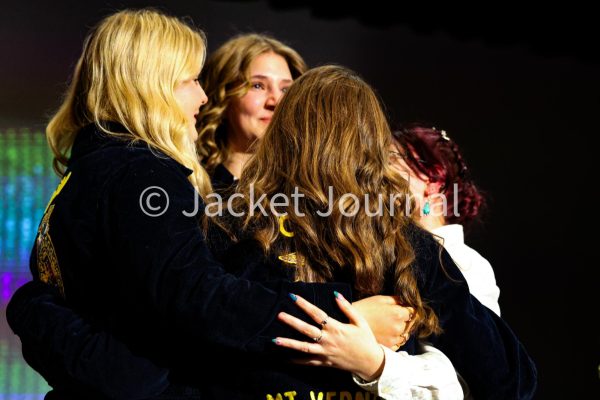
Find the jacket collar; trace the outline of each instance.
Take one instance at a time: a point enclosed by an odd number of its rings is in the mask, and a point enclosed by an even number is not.
[[[165,158],[176,164],[188,177],[193,171],[179,163],[159,150],[151,147],[148,143],[140,140],[134,141],[126,137],[121,138],[107,134],[99,128],[96,124],[92,123],[85,126],[77,133],[71,152],[67,167],[70,168],[79,159],[98,150],[110,147],[125,147],[147,149],[153,152],[158,157]],[[120,124],[112,122],[102,122],[104,128],[112,132],[121,133],[125,135],[129,135],[127,129]]]

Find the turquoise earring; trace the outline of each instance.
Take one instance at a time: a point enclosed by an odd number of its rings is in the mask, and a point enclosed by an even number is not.
[[[430,206],[430,202],[427,200],[424,205],[423,209],[423,213],[425,216],[429,215],[431,211]]]

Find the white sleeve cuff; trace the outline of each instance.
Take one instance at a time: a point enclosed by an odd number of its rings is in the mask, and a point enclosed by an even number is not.
[[[358,386],[367,391],[373,393],[377,393],[378,391],[378,385],[379,379],[376,379],[372,381],[366,381],[364,380],[360,377],[358,375],[352,374],[352,377],[354,381]]]
[[[366,382],[359,377],[353,375],[354,382],[362,388],[387,400],[421,399],[438,400],[452,400],[463,399],[463,392],[456,373],[450,361],[442,352],[430,345],[420,343],[421,354],[412,356],[403,351],[395,352],[383,346],[385,361],[382,373],[377,380]]]

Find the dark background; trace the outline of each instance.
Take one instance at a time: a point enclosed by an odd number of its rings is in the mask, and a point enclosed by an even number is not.
[[[387,107],[392,123],[416,119],[429,121],[442,128],[460,144],[479,184],[490,195],[490,208],[483,222],[467,236],[467,241],[493,264],[501,292],[500,302],[503,315],[517,333],[538,365],[539,381],[538,399],[599,398],[600,336],[597,331],[599,279],[598,274],[595,202],[596,198],[600,92],[600,54],[593,12],[570,5],[526,11],[521,7],[466,9],[428,4],[431,9],[410,9],[373,0],[349,6],[347,2],[273,1],[234,2],[200,1],[143,2],[94,0],[83,2],[47,2],[0,6],[0,129],[26,127],[41,129],[58,104],[88,28],[105,15],[122,8],[153,5],[179,16],[187,15],[207,33],[210,52],[233,34],[251,31],[270,33],[298,50],[311,66],[334,62],[356,70],[377,89]]]

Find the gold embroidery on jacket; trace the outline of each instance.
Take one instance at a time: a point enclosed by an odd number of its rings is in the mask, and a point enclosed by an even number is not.
[[[70,171],[61,181],[52,196],[46,208],[42,221],[39,226],[36,240],[37,268],[40,280],[58,288],[62,296],[65,297],[64,286],[55,249],[50,234],[50,218],[54,209],[53,201],[65,186],[71,175]]]
[[[282,261],[286,264],[288,264],[287,266],[291,268],[302,268],[304,264],[303,265],[304,261],[301,256],[298,256],[296,252],[292,252],[292,253],[283,254],[278,256],[278,259]],[[299,278],[297,277],[297,273],[294,273],[294,282],[299,282]]]
[[[50,201],[49,201],[45,210],[44,213],[46,213],[46,212],[52,203],[55,198],[61,191],[68,181],[71,175],[71,171],[65,176],[63,178],[56,189],[51,197]]]
[[[297,256],[295,252],[291,253],[285,254],[278,256],[278,259],[288,264],[292,264],[296,265],[298,264],[298,260]]]
[[[50,227],[49,223],[50,217],[54,209],[54,205],[51,205],[45,215],[38,229],[38,233],[36,242],[38,274],[41,280],[42,281],[58,288],[62,296],[65,296],[62,278],[55,250],[50,234]]]

